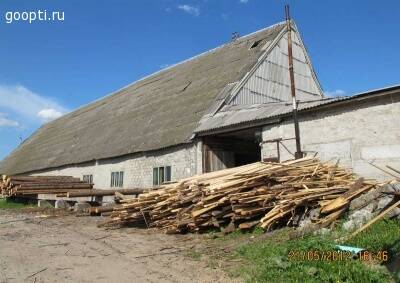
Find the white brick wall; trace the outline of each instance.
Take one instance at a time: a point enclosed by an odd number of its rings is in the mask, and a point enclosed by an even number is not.
[[[302,149],[311,153],[318,152],[321,159],[327,160],[339,157],[343,166],[353,167],[354,171],[363,176],[381,179],[391,179],[388,175],[368,164],[364,159],[382,167],[389,165],[400,169],[400,94],[362,102],[356,102],[346,105],[301,115],[300,122]],[[263,139],[267,140],[279,138],[294,138],[294,127],[291,119],[287,119],[278,125],[268,125],[263,128]],[[281,160],[291,159],[295,150],[295,140],[283,141],[280,147]],[[276,156],[276,144],[267,143],[262,146],[262,154],[263,158]]]
[[[105,189],[110,187],[111,176],[111,172],[116,171],[124,171],[124,188],[143,187],[151,187],[153,183],[153,167],[166,166],[171,166],[171,179],[176,180],[194,175],[201,172],[201,159],[199,161],[199,156],[201,157],[201,141],[196,143],[170,148],[163,150],[140,154],[135,154],[128,156],[104,160],[99,160],[96,162],[85,164],[64,167],[33,174],[34,175],[68,175],[81,178],[86,174],[93,174],[93,180],[96,188],[101,188]]]

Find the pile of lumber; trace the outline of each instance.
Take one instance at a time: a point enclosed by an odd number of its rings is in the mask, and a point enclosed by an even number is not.
[[[2,195],[7,197],[16,196],[24,196],[42,194],[48,194],[67,193],[75,191],[89,191],[93,188],[93,184],[90,184],[80,180],[79,178],[75,178],[71,176],[10,176],[2,175],[2,181],[0,184],[0,190]]]
[[[209,229],[213,227],[223,227],[227,225],[247,229],[257,226],[267,230],[280,226],[297,224],[295,219],[305,215],[311,210],[321,211],[316,219],[312,219],[316,224],[323,227],[329,225],[341,216],[346,210],[351,200],[361,194],[380,185],[376,181],[359,179],[351,172],[338,166],[338,163],[322,163],[316,158],[303,158],[282,163],[271,163],[261,162],[204,174],[185,179],[173,184],[165,185],[158,190],[142,194],[134,199],[121,200],[121,205],[115,207],[108,220],[98,226],[114,226],[133,225],[159,228],[169,233],[195,232]]]

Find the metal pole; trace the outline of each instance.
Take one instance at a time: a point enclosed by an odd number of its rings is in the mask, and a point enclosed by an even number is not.
[[[292,48],[291,27],[289,10],[289,6],[285,4],[286,24],[287,28],[288,46],[289,69],[291,89],[291,93],[293,106],[293,115],[295,130],[296,150],[295,155],[295,159],[298,159],[303,157],[303,153],[301,150],[300,133],[297,112],[297,105],[295,89],[295,81],[294,77],[293,58]]]

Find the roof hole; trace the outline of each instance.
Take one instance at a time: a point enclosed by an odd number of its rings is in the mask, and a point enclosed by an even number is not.
[[[262,39],[254,42],[253,43],[250,48],[251,49],[252,49],[258,46],[262,41]]]

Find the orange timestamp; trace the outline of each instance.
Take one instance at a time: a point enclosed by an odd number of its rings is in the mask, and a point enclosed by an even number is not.
[[[291,261],[343,261],[353,259],[353,255],[351,252],[347,251],[334,250],[322,251],[318,250],[300,251],[292,250],[288,252],[288,259]]]
[[[368,251],[362,251],[358,253],[358,258],[362,261],[373,261],[386,262],[389,260],[389,256],[388,251],[383,251],[383,250],[381,251],[374,252]]]
[[[291,261],[344,261],[349,260],[356,259],[363,261],[376,261],[385,262],[389,260],[389,256],[388,251],[377,251],[379,252],[362,251],[357,254],[353,254],[353,253],[349,251],[333,250],[324,251],[316,250],[302,251],[292,250],[288,252],[288,259]]]

